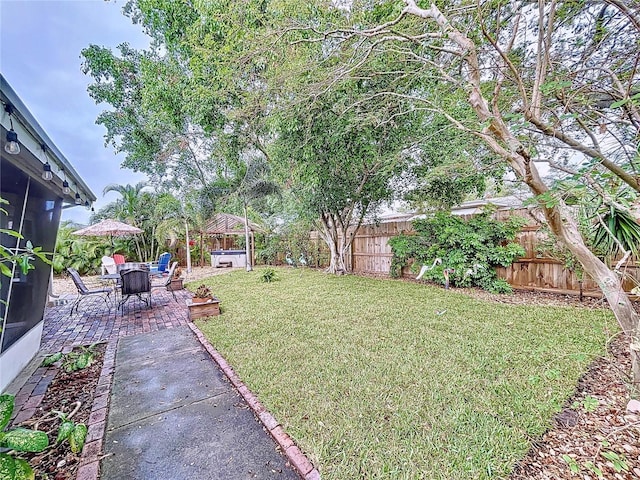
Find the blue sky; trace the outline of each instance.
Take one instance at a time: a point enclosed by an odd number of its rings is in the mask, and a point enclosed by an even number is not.
[[[96,210],[118,197],[114,192],[102,197],[102,190],[108,183],[133,184],[145,179],[143,175],[119,168],[124,157],[115,155],[112,148],[104,146],[104,127],[94,124],[98,114],[105,109],[106,105],[96,105],[86,91],[91,79],[82,73],[80,53],[83,48],[95,44],[113,49],[125,41],[135,48],[147,48],[149,41],[140,28],[120,12],[126,0],[106,2],[102,0],[0,0],[0,70],[43,128],[97,196]],[[88,223],[90,213],[84,206],[64,210],[63,218]]]

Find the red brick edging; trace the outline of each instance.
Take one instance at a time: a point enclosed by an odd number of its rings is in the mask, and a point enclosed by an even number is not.
[[[268,412],[264,406],[242,381],[220,353],[214,348],[194,323],[188,322],[189,326],[203,346],[247,403],[266,429],[280,446],[291,464],[302,476],[306,480],[320,480],[320,475],[318,471],[284,430],[276,419]],[[90,480],[88,479],[78,477],[78,480]]]
[[[87,422],[88,432],[85,444],[83,448],[77,473],[76,480],[96,480],[99,478],[100,466],[100,456],[103,450],[104,437],[106,429],[106,418],[115,364],[115,356],[117,344],[117,338],[108,342],[105,350],[103,364],[98,383],[96,387],[91,413]]]

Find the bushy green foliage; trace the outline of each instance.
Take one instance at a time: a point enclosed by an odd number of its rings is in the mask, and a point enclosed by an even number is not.
[[[69,267],[76,269],[81,275],[99,272],[102,257],[111,255],[117,252],[124,254],[128,258],[132,258],[128,245],[128,239],[114,238],[112,246],[110,237],[87,237],[74,235],[72,232],[81,228],[76,225],[65,221],[59,228],[56,244],[56,250],[53,259],[53,268],[55,273],[59,274]]]
[[[413,225],[416,233],[412,235],[400,235],[389,240],[393,253],[391,272],[391,277],[399,277],[403,267],[413,260],[415,265],[433,265],[422,278],[444,284],[443,269],[453,269],[449,276],[451,285],[460,287],[477,286],[495,293],[506,293],[511,291],[511,287],[503,280],[497,278],[495,267],[510,265],[515,259],[524,255],[525,251],[520,245],[512,241],[524,222],[523,218],[515,216],[504,222],[492,220],[489,211],[473,217],[467,221],[448,213],[440,212],[429,218],[414,221]],[[441,263],[436,263],[435,259],[440,259]]]
[[[270,283],[277,280],[278,278],[275,269],[271,267],[266,267],[261,273],[260,277],[261,281],[266,283]]]
[[[42,361],[42,366],[48,366],[62,360],[62,366],[66,372],[73,372],[90,366],[95,359],[95,348],[97,344],[93,344],[87,347],[81,347],[73,351],[66,354],[59,352],[48,356]]]
[[[88,429],[84,423],[76,423],[69,418],[65,413],[59,411],[55,411],[61,421],[61,423],[58,429],[58,434],[56,440],[56,444],[60,444],[66,440],[69,442],[70,448],[73,453],[77,454],[81,452],[86,440]]]
[[[39,452],[45,450],[49,445],[47,433],[42,431],[20,428],[4,431],[10,420],[15,404],[15,396],[6,394],[0,396],[0,447],[18,452]],[[16,458],[10,453],[0,453],[0,478],[10,480],[25,480],[34,478],[34,473],[32,469],[26,461],[20,458]]]
[[[257,250],[256,255],[260,262],[269,265],[276,265],[278,261],[283,262],[287,255],[297,264],[304,264],[300,261],[301,257],[308,266],[324,265],[328,264],[328,256],[326,252],[325,244],[322,240],[316,241],[310,239],[310,233],[311,227],[303,222],[294,222],[289,224],[278,233],[272,233],[266,237],[263,246]]]

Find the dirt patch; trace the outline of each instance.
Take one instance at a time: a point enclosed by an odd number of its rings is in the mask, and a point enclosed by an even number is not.
[[[64,441],[57,445],[55,443],[61,421],[54,411],[58,411],[68,415],[73,414],[70,419],[76,423],[82,423],[87,424],[91,412],[94,396],[101,372],[106,344],[99,344],[94,347],[94,360],[90,366],[74,372],[66,372],[62,366],[47,388],[43,399],[34,416],[19,425],[26,428],[35,428],[48,434],[50,447],[43,452],[33,453],[21,453],[17,456],[28,461],[32,467],[38,480],[70,480],[76,478],[81,453],[76,454],[72,452],[68,441]]]

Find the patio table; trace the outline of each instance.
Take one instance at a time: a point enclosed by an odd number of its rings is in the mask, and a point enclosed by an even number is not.
[[[119,281],[121,277],[119,273],[114,273],[112,274],[108,274],[100,275],[99,277],[100,279],[108,282],[113,283],[114,297],[114,304],[117,305],[117,300],[119,288],[118,287],[118,281]]]
[[[135,269],[140,269],[145,270],[149,272],[150,277],[158,276],[162,276],[164,272],[151,271],[150,266],[151,268],[151,263],[147,262],[127,262],[122,264],[117,264],[116,266],[118,273],[114,275],[117,275],[120,279],[120,272],[124,270]]]

